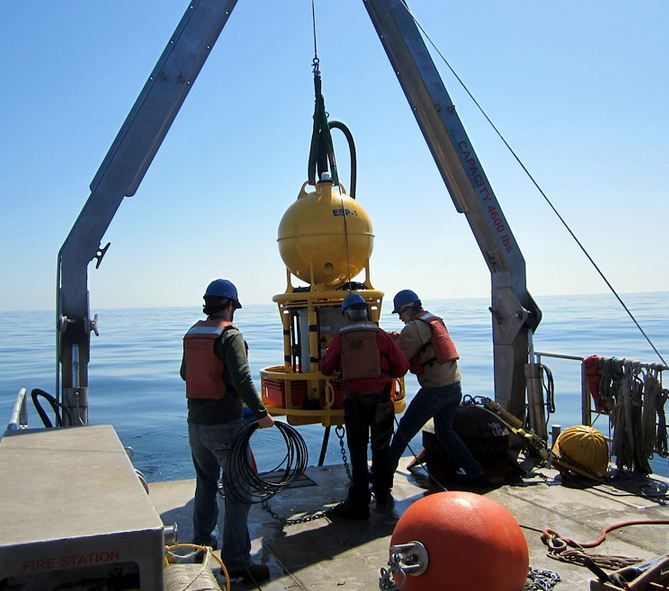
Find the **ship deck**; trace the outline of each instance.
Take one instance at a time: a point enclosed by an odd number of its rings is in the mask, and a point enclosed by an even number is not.
[[[346,591],[379,589],[379,568],[387,565],[389,541],[397,520],[412,503],[431,492],[421,474],[406,470],[408,459],[404,458],[395,477],[393,493],[397,503],[392,513],[376,512],[372,503],[369,521],[353,521],[323,517],[291,525],[284,525],[257,504],[253,506],[249,520],[254,560],[270,567],[271,579],[257,586],[233,581],[232,590],[259,589],[266,591],[308,590],[315,591],[334,589]],[[517,483],[504,485],[481,493],[505,506],[520,524],[528,542],[531,567],[558,573],[561,579],[554,589],[558,591],[590,589],[590,580],[597,577],[586,567],[558,561],[549,557],[540,532],[548,527],[563,536],[582,543],[596,540],[604,528],[620,522],[645,519],[668,519],[667,500],[668,480],[660,477],[639,477],[630,475],[612,482],[584,486],[563,484],[559,474],[550,468],[538,468]],[[338,502],[345,496],[347,478],[342,465],[308,468],[301,482],[270,499],[272,512],[283,518],[294,518],[317,511]],[[637,525],[610,532],[601,545],[586,551],[590,553],[650,559],[668,553],[669,527],[661,525]],[[190,542],[192,530],[191,520],[194,480],[183,480],[150,484],[150,496],[165,525],[177,522],[180,542]],[[212,568],[220,570],[212,559]],[[445,580],[443,590],[450,589]]]

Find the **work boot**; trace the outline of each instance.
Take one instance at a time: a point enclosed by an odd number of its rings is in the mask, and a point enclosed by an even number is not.
[[[353,503],[349,498],[334,507],[328,511],[328,515],[340,518],[358,520],[369,519],[369,509],[368,505]]]
[[[268,580],[270,577],[270,571],[268,566],[260,564],[249,563],[251,564],[238,569],[228,570],[229,579],[242,579],[244,583],[259,583]],[[221,569],[221,576],[225,576]]]
[[[199,542],[194,540],[192,543],[196,545],[203,546],[209,546],[212,550],[213,553],[217,548],[217,544],[216,540],[212,538],[213,539],[209,543],[205,543]],[[198,563],[202,563],[206,556],[206,551],[199,550],[194,553],[194,562]]]
[[[486,474],[483,470],[481,473],[475,476],[471,476],[467,474],[456,473],[456,477],[458,482],[466,487],[476,489],[480,489],[491,488],[495,485],[488,479]]]
[[[395,502],[389,490],[383,492],[375,493],[376,505],[376,510],[380,512],[384,512],[391,511],[394,507]]]

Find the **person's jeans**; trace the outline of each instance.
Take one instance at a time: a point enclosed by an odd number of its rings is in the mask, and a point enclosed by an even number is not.
[[[371,394],[361,394],[349,393],[344,402],[346,434],[352,469],[352,480],[348,496],[352,503],[366,506],[370,501],[368,461],[368,445],[371,431],[372,475],[372,487],[376,495],[388,493],[392,485],[392,473],[390,469],[389,445],[393,432],[394,409],[388,391]]]
[[[434,388],[421,388],[414,397],[399,423],[398,429],[392,441],[390,451],[392,472],[396,469],[403,452],[411,440],[430,418],[434,418],[435,435],[457,466],[463,468],[468,476],[479,476],[483,470],[479,462],[474,458],[469,449],[458,435],[453,428],[453,423],[455,412],[460,403],[462,395],[460,382]]]
[[[218,504],[217,497],[219,476],[223,469],[223,482],[225,482],[225,467],[230,450],[236,437],[244,425],[243,418],[226,423],[211,425],[188,424],[188,430],[193,462],[196,472],[196,488],[194,501],[193,524],[194,529],[193,542],[202,545],[215,545],[218,535]],[[251,564],[250,552],[251,546],[247,523],[250,504],[243,503],[230,493],[224,496],[224,521],[221,557],[228,570],[236,570]]]

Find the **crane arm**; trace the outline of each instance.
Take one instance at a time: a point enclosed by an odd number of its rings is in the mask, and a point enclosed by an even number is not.
[[[91,183],[91,193],[58,254],[57,316],[58,334],[57,350],[58,354],[57,392],[65,407],[69,410],[75,424],[88,424],[88,366],[90,350],[90,331],[96,328],[90,317],[88,290],[88,265],[95,257],[99,266],[107,247],[101,248],[100,243],[123,198],[134,195],[202,67],[236,4],[236,0],[192,0],[162,54]]]
[[[528,359],[530,329],[534,331],[541,318],[541,312],[526,288],[525,261],[485,173],[418,29],[403,0],[363,0],[368,12],[457,210],[465,215],[491,274],[493,338],[495,373],[495,398],[505,408],[520,418],[524,415],[525,388],[524,366]]]

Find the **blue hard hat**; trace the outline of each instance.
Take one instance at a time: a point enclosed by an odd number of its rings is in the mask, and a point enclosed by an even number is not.
[[[225,279],[216,279],[208,285],[203,298],[212,297],[226,298],[232,301],[235,309],[243,307],[239,301],[237,289],[233,283]]]
[[[393,303],[394,307],[392,313],[399,313],[400,309],[409,304],[420,302],[420,298],[414,291],[407,289],[398,292],[393,299]]]
[[[341,308],[342,312],[353,306],[360,305],[367,305],[363,297],[356,293],[350,293],[343,300]]]

